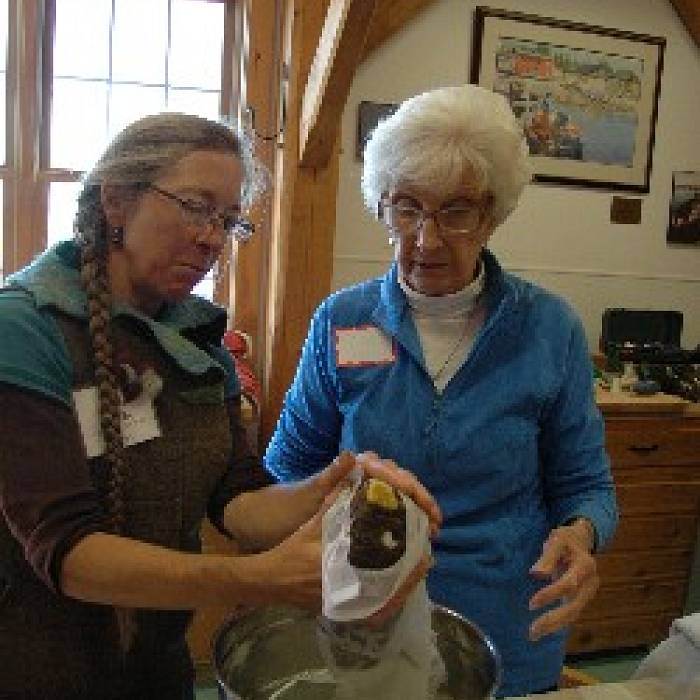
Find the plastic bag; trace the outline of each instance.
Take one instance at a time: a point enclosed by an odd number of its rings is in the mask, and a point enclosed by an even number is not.
[[[383,607],[430,548],[427,516],[408,498],[401,494],[406,510],[406,545],[404,555],[396,564],[381,570],[356,569],[348,561],[351,522],[350,503],[359,485],[343,491],[324,517],[323,526],[322,582],[323,588],[323,616],[318,627],[319,647],[336,682],[336,700],[355,700],[375,697],[384,700],[430,700],[445,677],[445,669],[437,649],[431,625],[431,605],[424,582],[420,583],[410,595],[400,613],[380,628],[367,626],[363,621]]]

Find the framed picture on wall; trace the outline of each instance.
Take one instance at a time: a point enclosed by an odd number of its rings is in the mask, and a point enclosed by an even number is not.
[[[365,145],[373,129],[375,128],[379,121],[389,116],[394,113],[400,104],[394,103],[380,103],[368,101],[361,101],[358,106],[358,123],[356,143],[356,158],[362,161]]]
[[[499,92],[507,98],[522,124],[532,157],[536,181],[648,193],[665,42],[664,38],[485,7],[475,9],[471,81]]]
[[[691,244],[700,245],[700,171],[692,172],[682,171],[673,173],[672,188],[667,236],[667,243]]]

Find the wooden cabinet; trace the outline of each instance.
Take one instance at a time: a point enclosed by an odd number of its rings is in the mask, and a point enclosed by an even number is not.
[[[597,558],[602,587],[572,631],[567,651],[575,653],[653,644],[666,637],[672,620],[682,615],[687,592],[700,511],[700,410],[670,396],[646,399],[609,395],[600,397],[599,404],[605,416],[607,447],[611,460],[620,511],[619,527],[612,544]]]

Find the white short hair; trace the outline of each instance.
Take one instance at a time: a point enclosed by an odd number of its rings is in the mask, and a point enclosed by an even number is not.
[[[527,145],[520,126],[504,96],[475,85],[467,84],[461,86],[440,88],[414,96],[403,102],[395,113],[380,122],[373,131],[364,151],[364,165],[362,177],[362,191],[366,207],[376,216],[381,197],[400,184],[419,187],[437,195],[450,194],[466,183],[474,183],[493,196],[495,225],[501,224],[515,207],[524,187],[531,179]]]

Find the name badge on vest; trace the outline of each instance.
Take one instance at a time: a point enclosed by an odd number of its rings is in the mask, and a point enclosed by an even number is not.
[[[127,402],[121,404],[121,430],[123,443],[126,447],[162,436],[156,415],[152,397],[145,393],[141,393],[135,400]],[[104,454],[105,449],[105,442],[99,422],[98,409],[98,390],[96,386],[90,386],[73,392],[73,399],[88,459]]]
[[[392,338],[375,326],[368,325],[359,327],[339,328],[335,330],[336,350],[336,367],[357,367],[387,364],[393,363],[396,359],[396,349]]]

